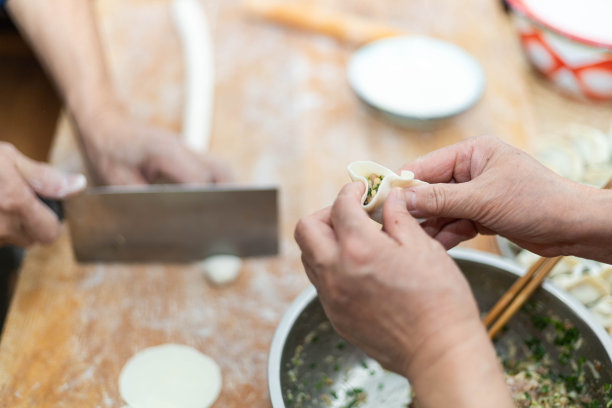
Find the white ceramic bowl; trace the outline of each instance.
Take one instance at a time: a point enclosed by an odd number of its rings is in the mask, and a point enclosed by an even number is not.
[[[594,25],[603,25],[598,22],[600,18],[595,11],[589,15],[588,11],[580,10],[585,15],[576,15],[573,24],[571,18],[565,16],[570,12],[558,10],[562,3],[567,4],[569,0],[563,0],[555,5],[549,0],[541,3],[537,8],[532,7],[535,3],[524,0],[507,0],[513,12],[513,21],[518,33],[522,47],[530,63],[564,93],[583,99],[598,100],[612,100],[612,41],[606,33],[599,35],[597,30],[581,23],[591,18]],[[580,8],[599,1],[589,0],[585,3],[573,0],[573,4]],[[607,18],[612,26],[612,13]],[[608,2],[611,11],[612,2]]]

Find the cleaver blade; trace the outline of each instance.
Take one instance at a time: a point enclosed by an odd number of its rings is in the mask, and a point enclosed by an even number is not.
[[[278,253],[278,188],[266,187],[150,185],[146,186],[114,186],[90,188],[78,195],[66,199],[63,203],[64,216],[68,223],[75,257],[80,262],[191,262],[201,260],[213,254],[232,254],[240,257],[274,255]]]

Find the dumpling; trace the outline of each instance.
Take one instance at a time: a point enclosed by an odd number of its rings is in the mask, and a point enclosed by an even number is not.
[[[562,176],[575,181],[581,180],[585,169],[586,164],[583,158],[567,140],[557,140],[553,141],[551,137],[544,137],[545,142],[541,142],[542,146],[536,150],[535,156],[540,162],[553,171]]]
[[[599,277],[595,276],[584,276],[578,279],[574,282],[566,287],[566,291],[576,298],[585,305],[589,305],[610,293],[610,285],[606,281]]]
[[[606,329],[610,330],[612,327],[612,296],[608,295],[599,300],[590,310],[594,315]]]
[[[570,141],[576,150],[583,158],[587,166],[606,163],[610,161],[611,149],[612,147],[608,138],[605,133],[595,128],[588,126],[576,124],[572,124],[568,126],[567,131]]]
[[[605,280],[612,286],[612,266],[608,265],[605,265],[601,270],[599,274],[600,277]]]
[[[517,263],[526,268],[528,268],[535,262],[540,258],[540,256],[534,253],[527,250],[522,250],[517,254],[516,259]]]
[[[356,161],[349,164],[347,168],[350,176],[353,181],[360,181],[365,185],[366,189],[361,199],[361,205],[368,213],[373,220],[382,223],[382,213],[384,202],[393,187],[404,188],[427,183],[415,179],[413,173],[409,171],[402,171],[399,176],[393,171],[377,163],[370,161]]]

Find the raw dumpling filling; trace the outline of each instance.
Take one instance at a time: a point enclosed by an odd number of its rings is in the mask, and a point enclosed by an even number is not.
[[[365,205],[369,204],[369,203],[374,197],[378,192],[378,190],[381,184],[384,177],[383,175],[371,174],[368,178],[368,191],[367,196],[364,202]]]

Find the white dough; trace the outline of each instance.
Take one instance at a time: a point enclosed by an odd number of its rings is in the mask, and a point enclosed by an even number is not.
[[[347,168],[350,176],[353,181],[361,181],[365,186],[365,191],[361,199],[362,206],[369,214],[371,218],[382,224],[382,214],[384,202],[392,188],[405,188],[427,183],[414,179],[414,174],[409,171],[402,171],[400,176],[391,170],[377,163],[370,161],[356,161],[349,164]],[[384,176],[376,194],[368,204],[364,204],[367,197],[368,189],[368,178],[371,174],[375,174]]]
[[[217,398],[221,389],[222,382],[220,369],[214,360],[191,347],[177,344],[165,344],[158,346],[147,348],[137,353],[126,362],[119,376],[119,390],[124,401],[132,408],[209,408]]]
[[[175,23],[182,45],[185,70],[185,84],[184,88],[185,96],[183,113],[182,128],[183,139],[186,145],[197,152],[208,151],[211,128],[214,97],[214,74],[213,63],[214,59],[213,44],[207,19],[200,2],[196,0],[174,0],[171,4]]]
[[[242,266],[242,258],[232,255],[214,255],[202,261],[201,266],[204,271],[205,275],[210,282],[216,285],[224,285],[235,281],[238,276]]]

